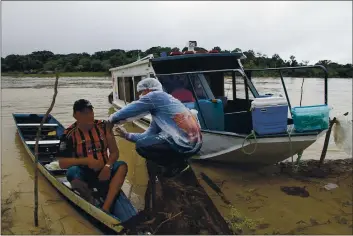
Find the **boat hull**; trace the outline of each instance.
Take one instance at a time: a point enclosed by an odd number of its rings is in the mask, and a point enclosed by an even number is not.
[[[122,225],[122,221],[115,217],[105,212],[88,202],[82,198],[67,185],[65,185],[65,181],[67,183],[65,176],[54,176],[39,160],[37,167],[38,169],[56,189],[75,205],[79,207],[91,216],[99,221],[112,230],[118,233],[124,229]],[[35,161],[35,156],[32,149],[29,146],[25,139],[21,129],[18,124],[16,118],[28,116],[32,114],[13,114],[13,117],[16,123],[17,129],[22,143],[33,162]],[[51,121],[58,124],[58,130],[64,131],[64,128],[54,117],[50,116]],[[120,194],[128,201],[122,190]],[[134,209],[130,202],[129,209]],[[43,114],[38,114],[39,116],[43,116]],[[134,214],[137,214],[136,209]]]
[[[204,141],[205,149],[201,150],[199,154],[192,158],[196,160],[214,161],[232,164],[247,165],[268,165],[280,162],[304,150],[316,141],[317,136],[305,136],[307,137],[302,137],[289,141],[289,138],[272,138],[261,140],[251,140],[250,144],[243,145],[244,139],[235,137],[231,138],[234,144],[233,146],[223,150],[216,150],[220,148],[216,143],[226,143],[230,141],[229,138],[218,138],[214,137],[212,143],[210,142]]]

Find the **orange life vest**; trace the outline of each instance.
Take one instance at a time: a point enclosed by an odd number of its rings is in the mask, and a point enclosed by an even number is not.
[[[103,160],[104,164],[106,164],[108,160],[108,155],[107,150],[108,146],[106,136],[106,123],[102,120],[94,120],[94,126],[90,130],[83,132],[77,127],[76,122],[64,131],[68,140],[72,140],[73,151],[77,158],[93,156],[96,160]]]

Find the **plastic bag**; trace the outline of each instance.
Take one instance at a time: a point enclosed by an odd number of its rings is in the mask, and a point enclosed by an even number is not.
[[[334,140],[337,147],[345,152],[352,157],[352,120],[348,120],[348,116],[340,116],[336,118],[336,122],[334,126],[333,125],[333,130]]]
[[[190,109],[191,114],[194,116],[197,121],[200,127],[200,123],[198,117],[198,111],[194,109]]]
[[[330,190],[334,189],[338,187],[338,185],[333,183],[329,183],[327,184],[323,187],[327,190]]]
[[[49,170],[61,170],[60,165],[59,167],[59,163],[58,161],[54,161],[49,164],[46,164],[45,167]]]

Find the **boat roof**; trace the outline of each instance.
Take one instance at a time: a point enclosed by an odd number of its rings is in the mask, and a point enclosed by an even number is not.
[[[206,71],[216,70],[239,69],[240,67],[238,60],[247,58],[243,53],[197,53],[195,54],[188,54],[171,56],[155,58],[150,59],[153,67],[156,74],[162,74],[181,73],[185,72]]]
[[[134,62],[124,65],[118,67],[110,68],[109,71],[117,71],[126,69],[138,66],[143,64],[147,64],[149,63],[149,59],[152,59],[153,58],[153,54],[149,54],[149,55]]]

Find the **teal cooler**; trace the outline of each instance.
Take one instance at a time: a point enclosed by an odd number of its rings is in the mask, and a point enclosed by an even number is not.
[[[194,109],[198,111],[198,118],[202,129],[207,129],[217,131],[224,131],[224,115],[223,104],[221,100],[219,99],[207,100],[209,99],[199,99],[198,102],[200,107],[197,106],[196,102],[188,103],[184,103],[184,105],[190,109]]]
[[[253,129],[258,135],[265,135],[282,133],[286,133],[287,129],[288,111],[288,106],[287,102],[284,98],[280,97],[261,97],[253,100],[252,105],[251,104]]]
[[[303,132],[323,130],[328,129],[329,125],[329,114],[330,108],[326,105],[317,105],[313,106],[308,106],[296,107],[292,108],[292,113],[294,128],[297,132]]]

